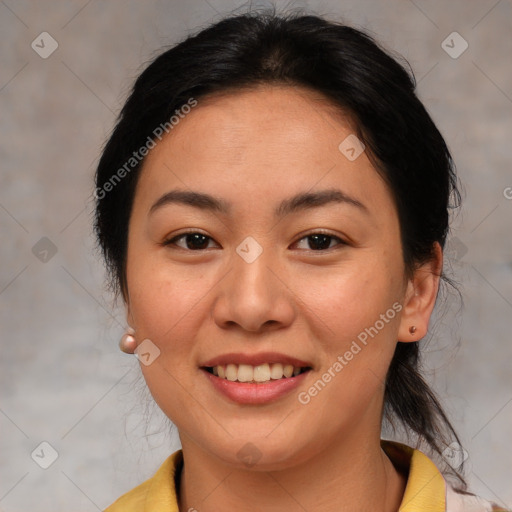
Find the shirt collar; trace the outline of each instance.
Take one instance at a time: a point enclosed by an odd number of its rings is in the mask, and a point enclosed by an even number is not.
[[[408,475],[406,487],[399,512],[446,512],[446,483],[442,475],[433,462],[422,452],[397,442],[382,440],[381,444],[382,448],[398,470]],[[149,512],[179,512],[177,495],[183,462],[183,454],[181,448],[168,457],[160,467],[153,477],[123,496],[105,512],[131,512],[132,508]]]
[[[408,472],[407,484],[401,504],[398,512],[444,512],[446,508],[446,482],[443,476],[434,463],[422,452],[400,443],[382,440],[380,445],[397,469]]]

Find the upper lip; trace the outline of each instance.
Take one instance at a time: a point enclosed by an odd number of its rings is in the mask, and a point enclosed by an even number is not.
[[[273,352],[263,352],[255,354],[239,353],[230,353],[217,356],[207,361],[200,365],[202,367],[213,367],[221,365],[234,364],[245,364],[253,366],[257,366],[266,363],[280,363],[284,365],[292,365],[298,368],[308,367],[312,368],[312,364],[294,357],[279,353]]]

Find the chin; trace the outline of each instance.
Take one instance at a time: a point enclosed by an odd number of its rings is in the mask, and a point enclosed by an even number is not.
[[[293,435],[287,435],[288,443],[285,439],[277,438],[272,440],[267,437],[263,437],[256,435],[252,436],[248,433],[242,438],[226,440],[224,443],[213,443],[214,448],[209,451],[228,465],[238,469],[245,469],[253,471],[277,471],[289,468],[306,461],[308,458],[306,451],[298,448],[296,440],[292,443]]]

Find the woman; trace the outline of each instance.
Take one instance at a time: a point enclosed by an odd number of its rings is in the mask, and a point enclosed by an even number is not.
[[[179,431],[182,449],[169,456],[153,477],[117,500],[107,511],[296,511],[488,511],[500,508],[465,492],[460,444],[438,401],[418,372],[419,342],[426,334],[441,279],[450,208],[459,204],[453,161],[444,140],[414,92],[414,79],[367,35],[355,29],[314,16],[278,16],[267,13],[228,17],[163,53],[138,78],[101,157],[96,176],[96,233],[110,272],[113,291],[122,294],[129,326],[120,344],[123,351],[136,354],[152,396]],[[402,427],[423,451],[381,438],[383,422]],[[442,472],[431,459],[444,457],[453,465]]]

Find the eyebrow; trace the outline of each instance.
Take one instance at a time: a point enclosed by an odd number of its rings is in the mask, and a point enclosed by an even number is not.
[[[274,210],[274,216],[280,218],[285,216],[302,210],[321,207],[331,203],[346,204],[351,205],[368,214],[369,212],[368,208],[361,202],[338,189],[327,189],[315,192],[302,192],[282,201]],[[232,205],[223,199],[204,193],[194,191],[172,190],[161,196],[151,207],[149,211],[148,216],[152,214],[158,209],[166,205],[173,204],[180,204],[197,208],[201,210],[214,212],[229,215],[231,210]]]

